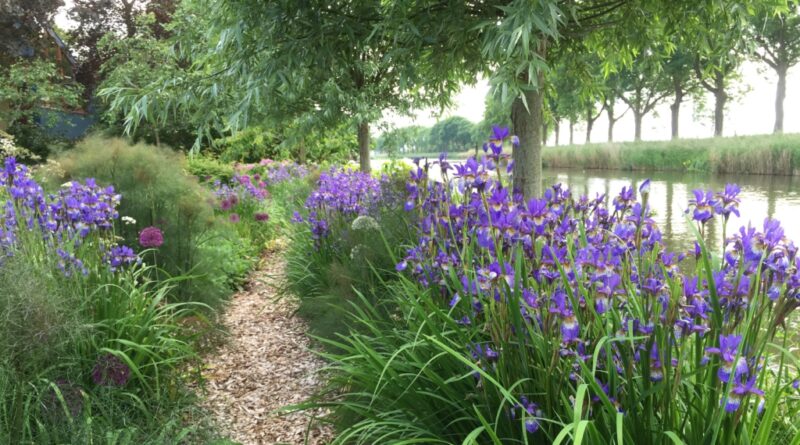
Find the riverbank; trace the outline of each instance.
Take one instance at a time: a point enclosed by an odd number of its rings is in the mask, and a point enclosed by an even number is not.
[[[780,135],[743,136],[700,139],[682,139],[674,141],[649,141],[545,147],[543,151],[543,163],[546,168],[562,168],[601,169],[648,171],[689,171],[722,174],[800,175],[800,134]]]
[[[695,139],[681,139],[673,141],[648,141],[554,146],[550,145],[543,148],[543,164],[545,168],[644,171],[670,171],[727,174],[780,175],[785,176],[800,175],[800,134],[766,135]],[[433,159],[439,157],[439,152],[403,154],[408,158],[416,157]],[[470,151],[448,153],[448,158],[452,160],[465,159],[475,152]],[[384,154],[376,154],[373,159],[382,163],[390,158]]]

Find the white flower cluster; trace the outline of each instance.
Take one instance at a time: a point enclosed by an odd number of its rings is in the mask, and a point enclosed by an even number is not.
[[[358,244],[352,248],[350,254],[350,258],[351,260],[362,259],[365,255],[367,249],[365,245],[359,244]]]
[[[352,223],[351,228],[355,231],[360,231],[379,230],[380,228],[379,224],[374,218],[370,216],[363,215],[357,217]]]
[[[3,159],[7,157],[15,157],[19,158],[22,157],[34,160],[40,160],[39,156],[34,154],[27,149],[15,145],[12,136],[4,132],[0,131],[0,159]]]

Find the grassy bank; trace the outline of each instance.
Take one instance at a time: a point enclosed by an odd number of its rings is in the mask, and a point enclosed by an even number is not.
[[[800,134],[782,135],[746,136],[702,139],[683,139],[675,141],[650,141],[545,147],[543,154],[544,167],[559,168],[610,169],[658,171],[694,171],[714,173],[790,175],[800,174]]]

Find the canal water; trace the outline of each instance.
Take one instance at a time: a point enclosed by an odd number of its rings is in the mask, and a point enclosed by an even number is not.
[[[543,186],[560,183],[570,188],[575,195],[587,194],[593,198],[597,192],[613,198],[624,186],[637,188],[648,177],[651,181],[649,202],[654,214],[653,218],[660,228],[666,243],[671,250],[685,251],[693,245],[695,234],[689,225],[694,223],[687,219],[686,210],[695,189],[722,191],[727,183],[737,183],[741,189],[740,218],[732,214],[725,229],[728,236],[738,231],[740,227],[751,224],[760,230],[766,217],[780,220],[788,238],[800,242],[800,179],[791,176],[717,175],[671,172],[640,172],[597,170],[545,170]],[[705,237],[708,244],[718,251],[721,247],[723,230],[721,218],[715,218],[707,224]]]
[[[787,237],[796,242],[800,242],[800,178],[788,176],[732,175],[716,175],[682,172],[636,172],[617,170],[544,170],[543,187],[558,183],[568,187],[577,196],[585,194],[593,198],[597,192],[613,199],[623,187],[637,187],[644,179],[651,179],[650,196],[650,206],[654,213],[653,218],[657,223],[670,250],[686,251],[692,248],[695,236],[685,212],[695,189],[710,189],[716,192],[723,190],[727,183],[737,183],[741,189],[740,218],[732,214],[725,230],[728,236],[738,231],[740,227],[751,224],[761,231],[765,218],[774,218],[780,221]],[[705,236],[707,243],[718,253],[721,248],[723,231],[721,218],[715,218],[707,224]],[[372,167],[379,168],[384,161],[376,160]],[[432,170],[431,177],[435,177],[438,173]]]

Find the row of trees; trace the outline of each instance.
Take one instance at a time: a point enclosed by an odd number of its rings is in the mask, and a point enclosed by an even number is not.
[[[709,31],[685,36],[676,35],[668,41],[646,46],[635,57],[630,65],[619,67],[608,73],[596,54],[584,52],[574,58],[563,60],[552,70],[546,98],[547,123],[553,123],[557,144],[559,137],[560,123],[563,119],[570,124],[570,143],[573,142],[573,128],[576,122],[585,122],[586,130],[585,141],[589,142],[594,123],[603,112],[608,116],[608,142],[613,140],[615,123],[629,111],[634,117],[634,140],[641,140],[643,118],[654,111],[657,105],[669,101],[671,113],[671,134],[673,139],[679,138],[679,117],[681,106],[689,96],[702,102],[706,94],[713,96],[714,136],[722,136],[726,105],[734,97],[737,72],[744,61],[751,60],[764,63],[777,74],[774,133],[783,132],[787,71],[800,61],[800,17],[796,4],[792,3],[780,12],[762,8],[732,23],[717,17],[709,17],[703,22]],[[570,76],[582,72],[578,81]]]
[[[473,149],[483,143],[486,139],[487,132],[484,123],[474,124],[461,116],[454,116],[439,121],[431,127],[427,127],[416,125],[393,129],[382,134],[376,141],[375,146],[376,150],[391,154],[401,154],[430,152],[434,151],[441,152],[463,151]]]
[[[190,25],[175,33],[172,50],[178,67],[141,86],[122,83],[106,87],[100,94],[110,99],[112,109],[125,113],[129,131],[144,122],[160,124],[175,118],[187,119],[207,134],[213,131],[234,132],[255,122],[291,128],[300,142],[310,129],[352,125],[357,135],[362,169],[369,170],[370,125],[388,110],[401,113],[427,106],[447,106],[460,86],[482,75],[489,79],[503,110],[510,107],[510,121],[521,142],[514,150],[514,186],[527,196],[540,195],[542,133],[549,113],[553,123],[585,115],[589,128],[602,110],[617,119],[616,98],[626,103],[641,120],[666,93],[660,85],[690,77],[715,94],[716,132],[722,134],[722,118],[731,74],[738,65],[739,47],[756,31],[763,41],[775,28],[781,55],[773,58],[776,48],[763,46],[762,55],[789,67],[792,62],[788,32],[796,10],[784,0],[756,0],[745,3],[729,0],[586,0],[486,0],[470,2],[440,0],[240,1],[183,0],[177,10]],[[682,80],[679,86],[685,96],[689,84]],[[609,88],[615,81],[622,85],[618,90]]]

